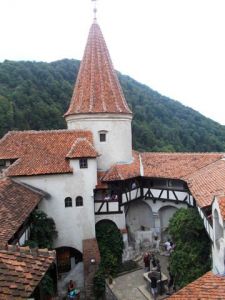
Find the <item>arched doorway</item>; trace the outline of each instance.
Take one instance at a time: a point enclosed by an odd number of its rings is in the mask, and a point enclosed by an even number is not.
[[[82,253],[76,249],[71,247],[60,247],[56,249],[56,254],[58,271],[59,273],[63,273],[68,272],[72,269],[74,268],[74,266],[83,260]]]
[[[167,240],[168,236],[168,229],[169,221],[174,214],[178,209],[177,208],[173,206],[168,205],[161,208],[160,207],[159,214],[160,221],[161,237],[161,241],[163,241]]]

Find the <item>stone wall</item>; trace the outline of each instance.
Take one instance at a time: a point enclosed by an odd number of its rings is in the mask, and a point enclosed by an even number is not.
[[[100,261],[100,254],[98,246],[97,241],[96,239],[85,239],[87,240],[83,240],[83,253],[84,273],[85,288],[86,298],[84,299],[90,300],[95,299],[94,295],[93,294],[93,279],[96,271],[97,271]]]

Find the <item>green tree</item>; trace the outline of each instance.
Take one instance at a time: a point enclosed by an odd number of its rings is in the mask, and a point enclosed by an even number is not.
[[[203,222],[196,208],[187,208],[189,209],[180,208],[174,215],[171,219],[169,223],[169,232],[176,246],[170,257],[170,267],[171,271],[175,276],[175,280],[177,285],[181,288],[201,276],[205,273],[210,270],[211,265],[210,254],[211,249],[210,245],[210,241],[205,230]]]
[[[25,243],[31,247],[35,247],[52,249],[53,245],[53,240],[57,235],[57,233],[54,220],[53,219],[48,217],[43,211],[39,210],[35,210],[31,215],[31,226],[30,239]]]

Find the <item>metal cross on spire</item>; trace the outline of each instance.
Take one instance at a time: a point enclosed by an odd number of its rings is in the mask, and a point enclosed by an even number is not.
[[[94,21],[98,20],[97,19],[96,15],[97,13],[97,5],[96,4],[97,0],[92,0],[90,1],[94,2],[94,10],[93,8],[94,16]]]

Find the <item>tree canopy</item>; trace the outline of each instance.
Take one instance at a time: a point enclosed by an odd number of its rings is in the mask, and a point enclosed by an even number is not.
[[[210,270],[211,263],[210,256],[211,250],[211,246],[209,238],[207,235],[203,222],[196,208],[190,208],[186,209],[182,208],[176,212],[170,220],[169,225],[169,234],[171,235],[172,239],[176,246],[170,257],[170,266],[171,272],[175,277],[175,283],[181,288],[191,282],[198,278],[208,271]]]
[[[30,130],[57,129],[66,128],[66,124],[64,120],[63,115],[67,110],[71,98],[75,80],[79,69],[79,61],[66,59],[50,63],[22,61],[16,62],[7,60],[0,64],[0,137],[10,130]],[[225,151],[225,127],[207,118],[190,108],[185,106],[178,102],[161,95],[159,93],[127,76],[118,74],[127,101],[133,112],[134,117],[132,125],[133,133],[133,145],[134,149],[142,151],[194,151],[198,152],[209,151]]]

